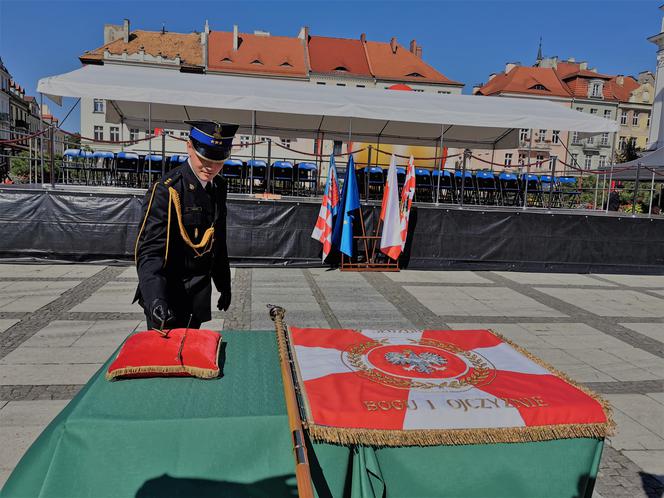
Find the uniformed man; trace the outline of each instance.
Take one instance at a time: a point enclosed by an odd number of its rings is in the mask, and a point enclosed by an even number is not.
[[[209,121],[186,121],[191,125],[190,138],[187,144],[189,160],[171,171],[148,191],[144,200],[142,221],[135,245],[135,257],[139,281],[135,298],[144,309],[148,327],[157,329],[186,327],[197,328],[204,322],[211,319],[211,278],[221,295],[216,307],[220,310],[227,310],[231,301],[231,280],[226,241],[226,182],[219,174],[225,161],[230,155],[232,141],[238,126],[221,124]]]

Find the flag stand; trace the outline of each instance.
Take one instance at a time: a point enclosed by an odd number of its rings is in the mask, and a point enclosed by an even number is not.
[[[381,224],[380,218],[374,235],[367,235],[362,210],[362,206],[360,206],[359,215],[362,235],[353,235],[353,241],[363,241],[365,261],[352,260],[357,258],[350,258],[341,252],[341,260],[340,271],[361,272],[400,272],[398,261],[393,260],[379,251],[376,251],[377,243],[382,237],[379,235]],[[386,261],[377,261],[377,256],[383,256]]]

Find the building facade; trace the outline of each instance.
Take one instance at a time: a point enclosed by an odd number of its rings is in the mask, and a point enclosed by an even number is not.
[[[0,57],[0,140],[8,140],[10,137],[10,128],[11,124],[10,115],[10,86],[11,76]]]
[[[262,31],[243,33],[235,25],[232,32],[214,31],[206,24],[202,32],[189,34],[132,30],[127,19],[123,25],[106,25],[104,29],[104,45],[83,54],[80,59],[83,64],[139,64],[150,67],[170,68],[175,71],[246,76],[306,82],[313,84],[383,90],[397,84],[407,84],[412,90],[441,93],[461,93],[464,84],[449,79],[423,61],[421,49],[414,40],[407,49],[394,39],[389,43],[367,41],[363,34],[357,40],[315,36],[304,26],[295,37],[278,36]],[[270,136],[240,134],[235,141],[245,146],[234,150],[233,155],[246,160],[254,154],[257,158],[298,162],[315,160],[316,154],[328,155],[333,152],[346,152],[349,144],[327,140],[322,136],[314,138],[301,138]],[[143,139],[151,134],[149,130],[130,129],[125,125],[106,122],[106,103],[100,99],[81,99],[81,136],[97,140],[120,141]],[[98,150],[129,150],[144,154],[151,152],[161,153],[163,143],[166,154],[184,153],[187,131],[165,129],[166,139],[157,138],[132,144],[94,143],[83,138],[81,142]]]

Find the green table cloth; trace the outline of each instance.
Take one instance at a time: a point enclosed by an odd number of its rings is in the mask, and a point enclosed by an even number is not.
[[[182,378],[139,379],[109,382],[104,379],[105,365],[43,432],[21,460],[0,493],[1,498],[32,497],[54,498],[103,497],[273,497],[296,496],[293,456],[274,333],[266,331],[224,332],[223,377],[213,380]],[[318,497],[529,497],[591,497],[603,444],[602,440],[579,438],[532,443],[392,448],[350,447],[313,443],[308,447],[314,486]]]

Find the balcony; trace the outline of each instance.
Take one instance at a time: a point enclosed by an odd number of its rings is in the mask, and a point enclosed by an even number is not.
[[[599,151],[599,144],[593,141],[594,142],[587,142],[587,141],[583,143],[583,149],[584,153],[588,154],[589,153],[598,153]]]
[[[525,151],[529,150],[536,151],[550,151],[552,145],[550,140],[539,141],[534,139],[531,146],[530,140],[520,140],[519,145],[519,149]]]

